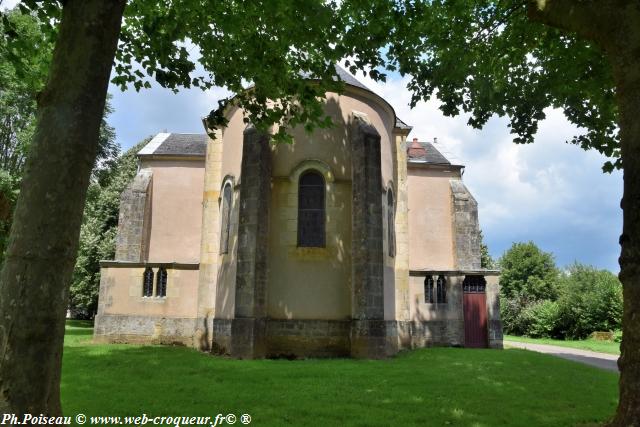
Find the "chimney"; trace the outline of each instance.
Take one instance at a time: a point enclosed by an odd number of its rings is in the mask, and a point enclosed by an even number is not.
[[[435,136],[433,140],[434,144],[437,144],[438,140],[437,136],[436,138]]]
[[[409,147],[408,147],[407,151],[409,158],[418,158],[423,157],[426,155],[426,151],[422,145],[418,142],[418,138],[413,138],[413,140]]]

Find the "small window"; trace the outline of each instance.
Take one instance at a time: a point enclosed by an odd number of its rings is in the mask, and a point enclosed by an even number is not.
[[[299,180],[298,205],[298,247],[325,247],[325,184],[323,176],[319,173],[315,171],[308,171],[301,176]]]
[[[167,272],[164,267],[160,267],[157,273],[156,280],[156,297],[166,297],[167,281]]]
[[[463,291],[466,293],[485,293],[486,289],[486,281],[484,276],[476,275],[469,275],[465,277],[463,284]]]
[[[387,223],[388,233],[388,253],[390,257],[395,257],[395,208],[393,192],[390,187],[387,193],[387,217],[388,225]]]
[[[445,303],[447,302],[446,291],[446,280],[444,276],[440,275],[437,280],[436,283],[436,291],[437,303]]]
[[[425,303],[434,303],[434,281],[432,276],[427,276],[425,279],[424,283],[424,287]]]
[[[230,226],[231,205],[232,197],[232,192],[230,184],[226,184],[223,190],[221,213],[221,222],[220,245],[220,253],[223,254],[228,253],[229,242]]]
[[[153,296],[153,275],[154,277],[153,271],[150,267],[146,267],[146,268],[143,275],[143,296],[145,297],[149,297]]]

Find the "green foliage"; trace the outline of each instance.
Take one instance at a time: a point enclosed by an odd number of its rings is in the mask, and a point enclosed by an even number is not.
[[[500,312],[504,333],[516,335],[526,335],[528,331],[527,327],[528,325],[527,320],[522,315],[529,302],[522,295],[517,295],[509,298],[502,295],[500,295]]]
[[[559,306],[557,302],[548,300],[543,300],[532,303],[525,307],[521,315],[523,319],[524,329],[527,336],[534,337],[553,337],[557,336],[557,327],[559,315]]]
[[[15,180],[8,171],[0,169],[0,265],[1,265],[7,245],[9,232],[11,224],[12,214],[18,192],[16,188],[16,184]]]
[[[569,33],[532,21],[528,13],[528,6],[533,2],[510,0],[506,1],[476,0],[439,1],[418,1],[407,4],[407,10],[395,15],[397,31],[392,34],[388,56],[402,74],[412,77],[408,86],[413,92],[412,104],[436,96],[442,103],[440,108],[444,114],[453,116],[462,112],[471,115],[467,123],[476,128],[482,127],[494,115],[509,117],[509,125],[517,143],[532,143],[539,124],[546,116],[545,109],[550,107],[563,109],[566,118],[582,130],[569,141],[585,149],[594,148],[604,155],[618,159],[613,163],[607,162],[603,168],[608,171],[621,166],[614,84],[610,66],[602,52],[596,45]]]
[[[208,125],[212,130],[226,123],[221,110],[230,104],[242,107],[247,114],[246,121],[254,123],[260,130],[266,131],[273,124],[280,124],[273,138],[278,141],[291,141],[286,129],[302,124],[309,130],[317,126],[326,127],[329,123],[321,104],[327,90],[338,91],[343,87],[336,79],[334,64],[346,57],[351,58],[350,66],[361,70],[368,66],[374,68],[368,73],[375,79],[385,79],[376,67],[385,64],[380,49],[388,42],[389,30],[393,23],[391,11],[394,3],[385,1],[266,0],[247,2],[200,0],[180,0],[172,2],[161,0],[132,0],[127,3],[115,60],[113,83],[123,88],[132,87],[138,90],[151,87],[152,79],[164,87],[176,90],[181,87],[224,87],[235,93],[234,97],[221,101],[220,108],[208,114]],[[23,0],[18,7],[38,16],[46,32],[54,37],[62,3],[48,0]]]
[[[10,44],[6,38],[0,36],[0,168],[10,174],[18,184],[21,176],[29,146],[35,127],[36,97],[43,88],[52,52],[52,45],[40,30],[39,21],[28,15],[24,15],[16,11],[11,11],[4,15],[0,25],[0,34],[10,30],[16,39],[15,43]],[[22,53],[19,59],[15,57],[18,50]]]
[[[618,329],[614,331],[614,339],[613,337],[614,342],[619,343],[623,342],[622,341],[622,330],[620,329]]]
[[[498,261],[501,269],[500,283],[502,296],[508,298],[521,297],[526,301],[537,301],[545,299],[556,299],[557,293],[558,271],[552,254],[544,252],[537,247],[532,241],[527,243],[514,243],[503,255]]]
[[[97,301],[99,289],[100,271],[99,260],[113,259],[115,252],[115,242],[119,210],[120,195],[136,174],[138,164],[136,154],[150,139],[146,139],[127,151],[123,155],[99,170],[89,187],[80,234],[80,243],[70,291],[70,307],[74,316],[89,318],[93,316],[97,309]]]
[[[514,243],[503,255],[498,262],[501,269],[500,292],[501,316],[505,332],[510,334],[521,335],[539,334],[535,336],[550,336],[554,328],[550,327],[548,318],[551,314],[552,308],[537,304],[545,300],[555,300],[557,296],[558,272],[552,254],[544,252],[537,247],[532,241],[527,243]],[[544,311],[545,319],[537,320],[536,315]],[[549,330],[548,335],[543,331]]]
[[[483,234],[481,229],[480,232],[480,239],[481,261],[481,268],[486,269],[491,269],[495,268],[495,262],[491,256],[489,252],[488,246],[484,243],[484,239]]]
[[[621,328],[622,308],[623,303],[622,296],[622,285],[614,274],[605,270],[598,270],[593,267],[575,263],[570,267],[567,273],[562,276],[560,290],[558,327],[563,336],[574,339],[580,339],[586,337],[595,331],[613,331]]]
[[[610,272],[575,263],[564,274],[559,274],[553,262],[553,256],[538,249],[533,243],[515,243],[499,260],[502,268],[500,301],[503,326],[506,333],[531,337],[581,339],[596,331],[612,331],[621,328],[622,306],[622,286],[617,277]]]

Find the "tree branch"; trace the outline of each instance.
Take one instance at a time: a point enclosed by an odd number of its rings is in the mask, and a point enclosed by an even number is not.
[[[616,32],[616,22],[619,22],[621,11],[619,0],[529,0],[528,7],[528,16],[532,21],[539,22],[563,30],[574,33],[583,38],[593,41],[606,48],[608,43],[603,36],[608,33]]]

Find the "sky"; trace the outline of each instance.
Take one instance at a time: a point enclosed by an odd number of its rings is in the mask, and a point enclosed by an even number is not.
[[[576,146],[566,143],[578,130],[565,120],[561,110],[547,110],[547,119],[541,122],[534,144],[514,145],[506,119],[493,117],[482,130],[476,130],[467,125],[465,116],[450,118],[439,112],[437,101],[421,102],[414,109],[409,109],[410,93],[406,88],[406,80],[397,75],[390,75],[386,83],[378,83],[359,75],[358,79],[393,106],[398,117],[414,128],[408,138],[416,137],[423,142],[437,138],[439,148],[462,162],[466,166],[463,180],[479,203],[479,218],[485,241],[493,257],[498,258],[515,242],[532,241],[545,251],[553,253],[559,268],[577,261],[618,272],[619,238],[622,226],[622,212],[619,206],[622,193],[622,174],[618,171],[605,175],[600,168],[607,159],[595,151],[585,151]],[[217,100],[229,94],[226,90],[218,88],[204,92],[199,89],[185,90],[175,94],[156,85],[139,93],[132,90],[122,92],[114,86],[109,87],[115,112],[107,120],[115,128],[117,141],[125,150],[141,140],[158,132],[203,133],[201,118],[217,105]],[[12,7],[17,0],[0,0],[0,8]]]

